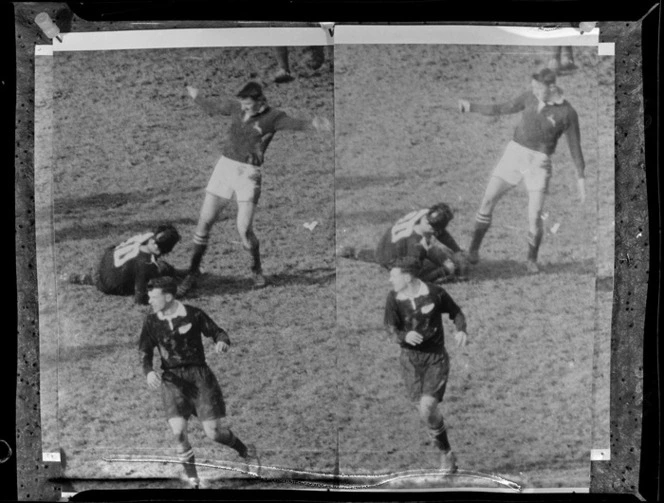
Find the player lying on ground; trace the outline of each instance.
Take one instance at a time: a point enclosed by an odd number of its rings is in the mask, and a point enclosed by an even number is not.
[[[439,283],[466,279],[468,267],[467,257],[446,228],[454,216],[450,207],[443,202],[429,208],[411,212],[401,218],[384,233],[375,250],[356,250],[351,247],[343,247],[339,252],[339,256],[370,262],[376,262],[389,270],[395,259],[408,256],[415,257],[422,265],[416,276],[423,281]]]
[[[466,344],[466,322],[464,314],[459,307],[442,287],[420,281],[416,276],[420,266],[419,262],[411,257],[405,257],[397,260],[390,272],[390,280],[393,290],[388,294],[385,309],[385,325],[388,332],[401,347],[400,361],[402,374],[408,397],[417,404],[420,416],[427,426],[430,435],[441,452],[441,469],[451,472],[457,471],[456,458],[449,443],[444,419],[439,407],[444,395],[449,373],[449,358],[445,348],[442,317],[445,313],[453,320],[457,331],[455,335],[456,343],[460,347]]]
[[[67,275],[65,279],[70,283],[94,285],[103,293],[114,295],[133,295],[136,304],[148,304],[147,284],[150,280],[162,276],[172,276],[176,274],[175,269],[163,259],[163,255],[170,253],[180,239],[180,235],[174,226],[167,224],[158,227],[155,231],[136,235],[115,246],[111,246],[105,249],[95,270],[91,273]]]
[[[237,202],[237,228],[244,248],[250,253],[252,261],[251,266],[255,286],[261,287],[266,284],[262,269],[258,239],[253,230],[254,215],[261,191],[261,170],[265,152],[275,133],[283,130],[306,131],[332,131],[330,120],[316,117],[312,120],[290,118],[285,112],[270,107],[259,84],[251,81],[242,88],[235,99],[210,100],[201,98],[196,88],[188,86],[188,93],[208,114],[230,116],[231,120],[223,153],[216,165],[207,186],[193,240],[194,247],[188,274],[179,287],[178,295],[184,296],[195,286],[200,273],[200,265],[207,248],[211,229],[234,194]]]
[[[225,403],[218,381],[206,362],[202,336],[212,339],[216,353],[226,353],[230,347],[230,337],[203,311],[195,307],[183,304],[175,299],[177,284],[172,277],[160,277],[149,282],[149,302],[153,312],[147,315],[140,335],[139,348],[143,356],[142,363],[148,386],[154,390],[161,388],[162,400],[166,417],[173,433],[179,458],[191,485],[197,488],[199,483],[194,452],[187,435],[188,420],[193,414],[198,417],[207,436],[214,441],[232,448],[244,459],[255,457],[255,448],[251,445],[246,445],[221,423],[221,418],[225,417]],[[161,356],[161,376],[153,367],[154,347]]]
[[[493,172],[476,216],[474,235],[468,251],[470,263],[479,262],[479,248],[492,220],[492,213],[497,203],[504,194],[523,180],[529,196],[528,216],[529,226],[527,264],[528,272],[539,272],[537,261],[539,248],[543,237],[543,223],[541,217],[552,169],[551,156],[555,151],[559,138],[565,134],[576,170],[579,199],[585,202],[585,165],[580,142],[580,132],[577,111],[564,99],[562,91],[556,84],[556,73],[546,67],[531,77],[531,89],[509,102],[495,105],[476,104],[464,99],[459,100],[460,112],[476,112],[486,115],[512,114],[522,112],[521,119],[515,129],[513,139],[509,142],[503,155]]]

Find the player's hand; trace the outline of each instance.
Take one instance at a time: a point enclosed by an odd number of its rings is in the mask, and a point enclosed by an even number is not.
[[[147,382],[148,386],[152,389],[156,389],[160,387],[161,381],[161,376],[154,371],[152,371],[147,374]]]
[[[192,99],[196,99],[197,96],[199,92],[198,89],[192,86],[186,86],[188,93]]]
[[[218,341],[215,345],[215,353],[219,354],[220,353],[224,353],[228,351],[230,347],[228,344],[223,341]]]
[[[312,126],[316,131],[321,132],[332,132],[332,124],[329,119],[322,117],[316,116],[312,121]]]
[[[585,179],[583,178],[579,178],[578,180],[577,178],[577,183],[578,195],[580,203],[584,203],[586,198],[585,183]]]
[[[405,342],[411,345],[415,346],[420,344],[423,340],[423,336],[417,332],[413,331],[411,331],[406,334],[405,338]]]
[[[454,336],[455,338],[457,348],[460,348],[465,346],[467,341],[467,336],[466,332],[462,331],[457,331]]]
[[[467,100],[463,99],[459,99],[458,102],[458,108],[461,113],[466,113],[470,112],[470,102]]]

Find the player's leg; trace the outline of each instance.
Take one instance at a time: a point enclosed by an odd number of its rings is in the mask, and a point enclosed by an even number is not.
[[[527,258],[528,270],[531,272],[538,272],[539,268],[537,264],[537,258],[544,232],[543,231],[542,213],[545,197],[545,192],[532,190],[528,192],[529,199],[528,210],[529,233],[528,234],[528,253]]]
[[[420,416],[427,426],[431,437],[433,439],[436,446],[441,452],[441,469],[452,472],[457,470],[455,455],[452,451],[449,441],[445,424],[444,419],[439,407],[440,401],[436,396],[425,394],[420,398],[419,407]]]
[[[284,83],[292,81],[293,79],[290,72],[289,63],[289,58],[288,47],[283,46],[275,47],[275,54],[279,69],[275,75],[274,80],[277,83]]]
[[[514,186],[498,176],[492,176],[489,181],[487,186],[481,203],[475,218],[475,226],[472,239],[468,251],[468,256],[471,263],[476,264],[479,260],[479,249],[483,239],[491,224],[492,218],[492,214],[497,203],[506,192]]]
[[[258,239],[253,230],[253,221],[257,204],[251,201],[238,201],[237,223],[237,227],[244,249],[248,251],[251,257],[251,270],[253,274],[254,282],[255,286],[260,287],[265,286],[266,281],[262,274],[262,267],[260,253],[260,244]]]
[[[577,68],[574,61],[573,50],[573,46],[563,46],[561,51],[560,60],[560,69],[569,71],[573,70]]]
[[[174,436],[178,458],[182,464],[186,475],[193,486],[197,487],[199,483],[197,470],[195,463],[195,457],[193,449],[188,439],[187,430],[187,419],[180,417],[170,417],[168,421]]]
[[[561,58],[562,46],[553,46],[551,56],[547,65],[549,69],[557,73],[560,69],[561,65]]]
[[[244,444],[229,428],[225,427],[221,424],[221,419],[209,419],[201,421],[205,433],[211,440],[234,449],[239,455],[241,457],[246,459],[251,457],[255,457],[255,449],[251,444],[249,445]]]

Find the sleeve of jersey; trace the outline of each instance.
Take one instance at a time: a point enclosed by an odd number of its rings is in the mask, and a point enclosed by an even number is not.
[[[501,104],[484,104],[470,103],[470,111],[479,113],[483,115],[493,116],[498,115],[504,115],[517,113],[524,110],[525,106],[526,100],[530,93],[526,92],[512,100]]]
[[[217,115],[231,115],[235,109],[239,109],[239,104],[234,100],[230,99],[214,100],[203,98],[197,96],[194,100],[207,114],[212,116]]]
[[[570,107],[569,123],[565,132],[571,156],[576,168],[578,178],[584,178],[585,168],[585,162],[581,148],[580,129],[578,115],[574,109]]]
[[[466,331],[466,321],[465,316],[460,308],[451,297],[444,289],[441,289],[440,296],[440,300],[443,312],[446,312],[454,323],[457,331]]]
[[[285,130],[289,130],[302,131],[307,130],[311,128],[311,121],[309,120],[293,118],[289,116],[284,112],[280,111],[277,115],[274,120],[274,131]]]
[[[201,310],[196,310],[196,316],[200,325],[201,332],[204,336],[209,337],[216,343],[223,340],[226,344],[230,345],[231,343],[230,339],[226,331],[217,325],[206,313]]]
[[[406,332],[403,328],[403,322],[399,313],[395,296],[392,291],[388,295],[386,303],[384,321],[384,325],[386,330],[390,336],[394,337],[397,343],[403,343],[405,338]]]
[[[461,249],[458,244],[455,240],[447,230],[443,230],[443,231],[437,234],[436,237],[442,244],[449,248],[455,253],[460,251]]]
[[[145,375],[154,370],[153,369],[153,360],[154,348],[155,346],[150,334],[150,323],[147,317],[143,324],[143,325],[139,340],[139,351],[141,356],[142,368]]]

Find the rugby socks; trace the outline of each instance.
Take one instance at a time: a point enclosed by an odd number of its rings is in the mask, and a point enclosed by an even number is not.
[[[529,231],[528,236],[528,255],[527,257],[529,261],[536,262],[540,245],[543,237],[543,231],[540,227],[535,235]]]
[[[195,273],[199,272],[201,262],[204,255],[207,249],[209,240],[209,236],[203,236],[195,232],[193,239],[194,246],[190,264],[189,273]]]
[[[187,442],[178,446],[178,458],[180,462],[183,466],[186,476],[191,479],[194,478],[198,478],[197,470],[195,463],[195,457],[193,449],[190,444]]]
[[[451,447],[448,439],[446,427],[441,417],[440,425],[436,428],[430,428],[430,434],[434,441],[436,447],[442,451],[447,452],[451,450]]]
[[[490,214],[486,215],[481,213],[477,213],[475,220],[475,227],[473,237],[471,243],[469,247],[469,252],[477,252],[481,245],[483,239],[487,231],[491,225],[492,215]]]
[[[221,429],[218,433],[217,437],[213,439],[217,442],[227,446],[237,451],[241,457],[246,457],[247,453],[247,446],[237,437],[234,434],[230,429]]]
[[[245,248],[250,254],[252,259],[251,270],[254,273],[262,273],[262,267],[260,253],[260,246],[258,241],[255,237],[252,241],[252,244],[250,248]]]

